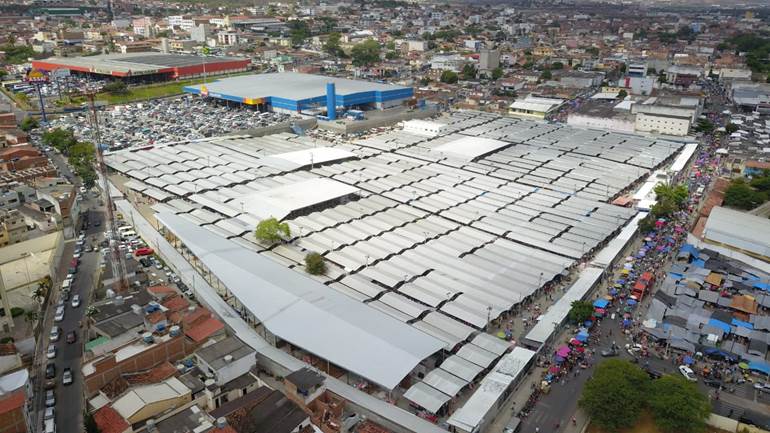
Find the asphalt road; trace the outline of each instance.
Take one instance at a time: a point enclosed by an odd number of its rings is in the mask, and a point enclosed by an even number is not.
[[[52,327],[57,302],[61,299],[61,283],[66,276],[75,246],[74,240],[70,240],[65,246],[55,280],[50,302],[43,319],[42,337],[37,351],[43,352],[37,371],[34,406],[36,424],[35,429],[41,428],[45,406],[44,403],[45,365],[50,362],[56,366],[56,415],[57,433],[80,433],[83,429],[82,417],[84,409],[82,375],[80,371],[85,340],[83,331],[78,324],[85,321],[84,316],[99,272],[100,250],[98,244],[104,238],[103,233],[105,213],[104,208],[99,206],[99,198],[89,197],[81,203],[81,209],[90,209],[83,212],[82,221],[88,216],[90,223],[86,233],[86,243],[97,245],[96,252],[84,252],[72,286],[69,300],[65,304],[65,312],[64,319],[55,325],[61,328],[61,337],[56,343],[50,343],[48,337]],[[73,175],[59,154],[54,154],[52,158],[62,174]],[[73,384],[66,386],[62,385],[62,376],[65,368],[70,368],[73,374]],[[53,344],[57,349],[56,358],[49,360],[44,357],[49,344]],[[74,344],[66,344],[66,334],[72,331],[76,332],[77,340]],[[72,307],[71,300],[75,294],[80,294],[81,304],[76,308]],[[97,227],[93,224],[97,220],[102,223]]]

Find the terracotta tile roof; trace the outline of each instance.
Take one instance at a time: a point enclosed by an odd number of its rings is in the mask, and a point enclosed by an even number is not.
[[[224,324],[218,320],[212,317],[211,317],[198,324],[193,326],[189,329],[185,330],[185,334],[195,342],[199,342],[203,341],[212,335],[224,328]]]
[[[128,422],[114,409],[110,406],[105,406],[94,412],[94,420],[102,433],[122,433],[129,428]]]
[[[124,379],[131,385],[144,384],[150,384],[159,383],[175,375],[177,371],[175,367],[169,362],[164,362],[164,363],[141,373],[124,375]]]
[[[0,400],[0,414],[7,413],[18,409],[24,405],[26,399],[25,394],[23,389],[19,389],[8,396]]]
[[[178,296],[165,300],[162,304],[163,306],[169,309],[169,311],[174,312],[183,310],[189,307],[190,303],[185,299],[179,296]]]
[[[158,323],[166,319],[166,317],[164,313],[160,311],[154,311],[146,316],[146,319],[149,323],[154,324]]]
[[[17,352],[16,346],[12,343],[9,343],[5,344],[0,344],[0,356],[4,356],[16,354]]]
[[[176,290],[170,287],[166,286],[153,286],[147,288],[147,291],[152,294],[159,295],[166,295],[177,294]]]
[[[186,327],[192,327],[192,326],[202,322],[211,316],[211,313],[205,308],[201,307],[197,307],[194,311],[190,312],[183,316],[181,320],[182,324]]]

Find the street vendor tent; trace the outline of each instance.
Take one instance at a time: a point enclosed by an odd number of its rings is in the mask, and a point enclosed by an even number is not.
[[[605,308],[609,305],[609,301],[608,301],[605,299],[597,299],[593,304],[594,307],[597,308]]]
[[[752,371],[760,372],[761,373],[770,376],[770,365],[766,362],[765,362],[754,361],[749,363],[748,369]]]
[[[741,295],[739,296],[734,296],[730,305],[731,308],[750,314],[757,314],[757,303],[755,298],[747,295]]]
[[[731,328],[729,324],[726,323],[719,320],[713,318],[709,320],[708,324],[715,327],[720,328],[725,334],[729,334],[731,332]]]

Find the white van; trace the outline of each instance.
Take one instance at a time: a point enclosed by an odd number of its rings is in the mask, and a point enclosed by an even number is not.
[[[70,278],[67,279],[66,278],[62,284],[62,290],[69,290],[71,287],[72,283],[72,279],[68,279]]]
[[[128,225],[120,227],[117,230],[120,235],[122,236],[124,232],[131,231],[133,231],[133,227],[131,225]]]
[[[44,431],[44,433],[56,433],[56,426],[54,420],[55,419],[47,419],[49,420],[45,420]]]
[[[124,240],[131,240],[136,238],[137,236],[136,232],[129,230],[130,231],[126,231],[121,234],[121,238]]]

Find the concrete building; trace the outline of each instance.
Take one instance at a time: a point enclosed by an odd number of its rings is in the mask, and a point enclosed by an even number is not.
[[[33,431],[34,425],[31,419],[31,415],[27,409],[27,400],[32,397],[32,393],[28,371],[24,369],[0,377],[0,433],[27,433]]]
[[[72,238],[77,231],[80,209],[74,185],[55,179],[53,183],[44,181],[40,183],[37,192],[37,199],[46,201],[52,205],[60,224],[66,238]]]
[[[425,120],[416,119],[403,122],[403,131],[422,136],[431,137],[437,137],[446,127],[446,125]]]
[[[527,97],[521,100],[517,100],[511,104],[509,112],[513,116],[539,119],[543,119],[550,113],[562,106],[566,101],[562,99],[539,97],[528,95]]]
[[[194,27],[190,31],[190,39],[196,42],[205,43],[211,35],[211,30],[210,25],[203,23],[205,24],[200,24]]]
[[[113,403],[112,407],[130,424],[135,424],[157,416],[183,406],[191,401],[191,390],[174,376],[160,383],[135,387],[124,394]]]
[[[489,72],[499,67],[500,65],[500,54],[499,50],[495,49],[481,49],[479,53],[479,72]]]
[[[134,34],[149,38],[155,37],[155,25],[152,18],[148,17],[142,17],[133,20],[132,25]]]
[[[227,46],[239,45],[240,39],[238,33],[234,32],[219,32],[217,35],[217,39],[218,45]]]
[[[198,362],[199,367],[204,373],[213,377],[217,385],[222,386],[234,379],[247,373],[256,365],[256,351],[235,337],[230,337],[203,348],[199,350],[195,353],[195,357]]]
[[[455,72],[460,72],[463,68],[468,62],[466,58],[459,55],[454,54],[452,55],[436,55],[432,57],[430,61],[431,69],[441,71],[449,70]]]
[[[407,50],[410,52],[422,52],[427,51],[428,47],[428,43],[427,41],[417,40],[411,40],[407,41]]]
[[[579,89],[584,89],[592,87],[600,86],[603,80],[604,74],[593,72],[569,71],[562,74],[559,79],[560,86],[565,87]]]
[[[665,96],[649,98],[641,103],[637,103],[632,106],[632,113],[636,114],[635,129],[639,132],[645,132],[678,136],[685,136],[702,111],[702,99],[695,97]]]
[[[704,75],[703,69],[698,67],[677,65],[672,65],[665,72],[667,82],[676,86],[688,87]]]
[[[627,105],[622,102],[612,101],[607,102],[599,101],[590,101],[585,103],[577,110],[569,114],[567,120],[567,124],[572,126],[626,133],[635,133],[635,116],[631,114],[629,110],[623,107]]]
[[[189,32],[191,28],[195,26],[195,21],[189,16],[176,15],[174,16],[168,16],[167,20],[170,27],[177,27],[185,31]]]
[[[770,221],[766,218],[723,207],[713,207],[703,230],[703,238],[705,242],[723,246],[761,260],[770,262]]]

